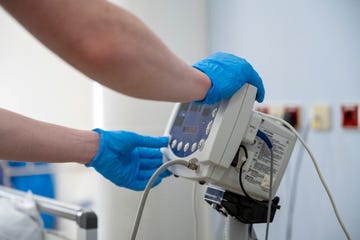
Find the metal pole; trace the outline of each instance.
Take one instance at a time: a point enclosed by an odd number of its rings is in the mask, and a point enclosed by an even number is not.
[[[91,238],[82,238],[84,239],[93,240],[97,240],[97,216],[92,210],[86,209],[76,205],[60,202],[56,200],[35,195],[34,194],[34,199],[40,212],[43,212],[63,218],[71,220],[76,222],[78,226],[81,230],[79,235],[84,236],[91,236]],[[24,198],[27,193],[21,191],[2,186],[0,186],[0,197],[11,199],[18,198]]]

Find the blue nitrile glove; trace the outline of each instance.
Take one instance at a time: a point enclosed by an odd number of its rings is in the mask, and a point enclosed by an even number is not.
[[[122,131],[107,131],[99,129],[94,129],[94,131],[100,134],[100,146],[97,154],[91,162],[85,166],[93,167],[106,178],[113,182],[116,185],[138,191],[144,190],[145,187],[148,181],[156,170],[162,165],[162,153],[159,149],[168,145],[168,137],[157,137],[143,136],[132,132]],[[172,174],[166,170],[155,181],[154,186],[160,183],[163,178]]]
[[[203,100],[196,102],[207,104],[212,104],[222,100],[230,98],[234,93],[246,83],[248,83],[257,87],[257,96],[256,98],[258,102],[262,102],[264,98],[265,90],[261,79],[258,74],[246,60],[231,54],[219,52],[213,54],[206,58],[194,64],[193,67],[205,73],[210,79],[212,83],[212,86]]]

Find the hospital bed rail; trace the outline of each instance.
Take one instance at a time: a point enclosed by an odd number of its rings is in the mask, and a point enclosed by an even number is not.
[[[77,230],[77,240],[97,240],[97,226],[98,228],[97,216],[92,210],[88,209],[72,204],[61,202],[57,200],[52,199],[40,196],[34,194],[34,199],[37,205],[39,211],[45,213],[58,217],[70,220],[76,222],[78,227]],[[26,192],[21,191],[6,187],[0,185],[0,196],[8,199],[25,198]]]

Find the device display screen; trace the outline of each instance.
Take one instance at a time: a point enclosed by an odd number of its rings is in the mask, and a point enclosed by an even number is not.
[[[193,134],[196,133],[198,128],[195,126],[184,126],[183,128],[183,132],[185,133],[189,133]]]
[[[191,113],[192,112],[196,112],[200,110],[201,106],[201,105],[192,104],[190,108]]]
[[[212,109],[210,108],[205,108],[202,112],[202,116],[206,117],[209,116]]]
[[[186,103],[182,104],[179,110],[179,111],[186,112],[187,111],[190,104],[191,103]]]
[[[174,126],[178,126],[176,127],[181,126],[182,126],[182,125],[184,121],[185,117],[179,116],[177,116],[174,122]]]

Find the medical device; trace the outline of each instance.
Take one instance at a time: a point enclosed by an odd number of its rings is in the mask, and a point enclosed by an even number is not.
[[[170,138],[168,147],[164,150],[163,159],[164,163],[154,174],[149,181],[144,191],[139,207],[133,230],[131,240],[135,239],[145,202],[151,187],[160,173],[168,168],[176,176],[196,181],[202,184],[208,184],[204,199],[217,211],[227,216],[232,216],[230,223],[235,219],[240,221],[239,229],[244,229],[244,224],[267,223],[266,230],[266,240],[268,236],[268,226],[273,220],[276,211],[279,207],[279,198],[275,196],[297,139],[300,141],[309,154],[322,183],[328,195],[337,218],[346,236],[351,239],[339,215],[331,195],[321,175],[315,159],[310,150],[301,137],[291,125],[284,120],[252,110],[256,95],[256,87],[246,84],[228,100],[212,105],[199,104],[195,102],[189,103],[176,103],[165,132]],[[235,239],[245,239],[250,236],[244,232],[241,237],[238,233],[234,234]]]
[[[256,87],[246,84],[229,100],[213,105],[200,105],[196,103],[180,103],[175,108],[166,131],[170,138],[169,146],[164,153],[164,160],[182,159],[197,164],[198,168],[194,172],[181,165],[172,166],[171,171],[178,176],[214,185],[228,191],[245,196],[246,193],[258,200],[269,200],[270,165],[271,159],[270,152],[265,142],[257,136],[259,132],[265,134],[272,144],[274,153],[273,163],[274,163],[273,175],[272,198],[273,198],[282,178],[296,141],[296,136],[286,127],[252,110],[256,95]],[[242,178],[238,179],[240,173]]]

